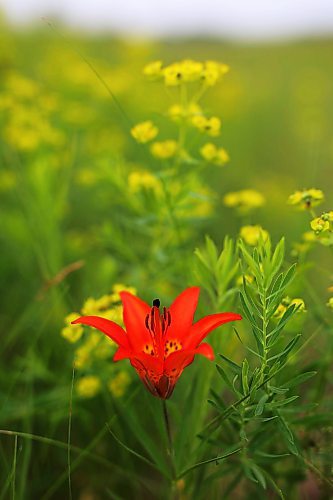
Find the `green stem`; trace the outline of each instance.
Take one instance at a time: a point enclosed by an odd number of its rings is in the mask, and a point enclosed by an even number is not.
[[[170,498],[177,500],[178,498],[178,494],[176,482],[177,478],[177,473],[175,465],[174,454],[174,450],[171,430],[170,421],[166,400],[163,399],[162,402],[163,413],[166,432],[168,441],[167,454],[170,463],[171,479],[171,483]]]

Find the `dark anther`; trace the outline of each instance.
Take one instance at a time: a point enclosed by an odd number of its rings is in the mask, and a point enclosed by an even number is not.
[[[154,299],[152,303],[153,305],[154,306],[158,308],[160,307],[160,299],[156,298],[157,299]]]

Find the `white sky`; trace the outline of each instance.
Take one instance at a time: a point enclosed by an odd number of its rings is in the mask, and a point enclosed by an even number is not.
[[[227,37],[259,39],[333,33],[333,0],[0,0],[0,7],[11,21],[21,23],[34,21],[39,22],[40,17],[47,16],[52,19],[61,19],[74,26],[93,30],[104,29],[124,34],[158,36],[178,34],[185,35],[207,34]]]

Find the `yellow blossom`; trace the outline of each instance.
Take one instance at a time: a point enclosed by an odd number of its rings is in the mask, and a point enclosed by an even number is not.
[[[308,231],[303,233],[302,238],[305,242],[310,243],[315,242],[316,240],[316,238],[313,232],[312,231]]]
[[[150,63],[146,65],[143,69],[143,74],[147,77],[151,79],[156,79],[162,76],[162,61],[158,60]]]
[[[297,310],[297,312],[306,312],[305,304],[303,299],[299,298],[297,298],[291,299],[291,298],[287,296],[285,297],[284,297],[274,313],[274,317],[277,319],[281,319],[284,314],[290,306],[294,305]]]
[[[324,194],[321,190],[312,188],[310,189],[306,189],[301,191],[297,191],[290,195],[288,199],[288,204],[293,205],[302,210],[309,209],[320,204],[324,199]]]
[[[259,192],[255,190],[249,189],[228,193],[224,196],[223,201],[224,205],[230,207],[239,209],[242,212],[247,212],[253,209],[260,207],[265,204],[265,199],[263,195]]]
[[[214,137],[219,135],[221,126],[221,122],[219,118],[215,117],[207,118],[202,115],[197,115],[192,118],[192,125],[198,129],[202,132]]]
[[[72,343],[74,343],[78,341],[81,337],[83,333],[83,329],[82,325],[72,325],[71,322],[78,318],[80,315],[77,313],[73,312],[66,316],[65,319],[66,326],[61,330],[61,335],[68,341]]]
[[[254,279],[253,275],[248,274],[244,274],[244,275],[239,276],[236,281],[236,284],[239,286],[243,285],[243,279],[244,279],[246,283],[250,284],[253,283]]]
[[[181,62],[181,69],[182,77],[183,81],[188,82],[194,81],[198,80],[201,76],[203,68],[203,64],[200,62],[195,61],[191,60],[185,60]]]
[[[300,298],[295,298],[291,300],[290,305],[295,305],[295,308],[297,308],[297,311],[300,312],[305,312],[306,310],[304,300]]]
[[[91,398],[95,396],[100,390],[101,386],[101,382],[99,378],[93,375],[91,375],[83,377],[76,382],[76,390],[79,396],[85,398]]]
[[[328,220],[323,220],[322,217],[317,217],[310,222],[311,227],[315,233],[315,234],[319,234],[323,232],[328,231],[330,227],[330,224]]]
[[[202,156],[206,161],[211,162],[217,165],[221,166],[228,162],[229,160],[229,156],[227,152],[224,148],[217,148],[216,144],[210,143],[206,143],[200,150],[200,152]]]
[[[176,154],[177,148],[177,142],[173,140],[167,140],[165,141],[152,143],[150,150],[153,156],[157,158],[163,159],[167,159],[170,158]]]
[[[158,128],[154,125],[152,121],[148,120],[140,123],[136,125],[131,129],[131,133],[137,142],[142,143],[146,143],[150,141],[155,138],[158,133]]]
[[[124,285],[125,284],[119,283],[117,283],[113,285],[112,290],[112,298],[113,302],[118,302],[120,301],[120,297],[119,293],[122,291],[126,291],[134,295],[138,294],[136,288]]]
[[[194,103],[190,103],[186,106],[182,106],[179,104],[175,104],[171,106],[168,110],[168,115],[172,120],[177,121],[181,120],[182,119],[192,119],[192,117],[203,114],[201,109],[200,106]]]
[[[200,150],[200,152],[203,158],[208,161],[213,161],[215,158],[217,154],[217,148],[215,144],[211,143],[206,143]]]
[[[248,244],[252,246],[253,246],[257,245],[260,239],[267,240],[269,237],[269,233],[260,226],[258,225],[246,225],[241,228],[240,233],[240,237]]]
[[[204,68],[202,74],[202,78],[204,82],[207,86],[211,86],[215,85],[220,78],[230,70],[229,66],[225,64],[221,64],[217,62],[213,61],[206,61],[204,65]]]
[[[168,86],[177,86],[181,83],[182,79],[182,76],[181,67],[180,63],[174,63],[164,68],[163,72],[165,84]]]
[[[147,189],[152,190],[158,195],[161,191],[161,185],[159,179],[148,171],[136,171],[129,174],[128,180],[129,188],[132,193],[136,193],[143,189]]]
[[[112,395],[117,398],[123,396],[127,389],[131,381],[131,379],[129,375],[126,371],[121,371],[112,378],[108,383],[108,388]]]

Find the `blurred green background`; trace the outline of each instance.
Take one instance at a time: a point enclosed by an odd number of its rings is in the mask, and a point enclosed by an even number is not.
[[[1,378],[0,385],[1,427],[50,436],[66,442],[73,356],[73,349],[60,335],[65,315],[80,308],[85,299],[109,293],[114,282],[136,287],[140,296],[148,300],[160,293],[166,303],[180,290],[191,284],[191,265],[194,248],[202,245],[206,233],[221,245],[225,235],[237,236],[242,223],[258,223],[271,233],[274,242],[285,234],[289,253],[309,225],[308,217],[285,204],[288,196],[297,189],[312,187],[322,189],[327,197],[326,209],[331,209],[333,153],[332,39],[304,40],[291,43],[240,44],[209,39],[141,41],[120,40],[103,35],[89,36],[60,29],[61,34],[45,25],[33,30],[15,30],[2,23],[1,28],[0,53],[0,222],[1,253],[0,270]],[[190,221],[192,231],[181,250],[188,260],[177,263],[177,249],[163,246],[163,238],[168,232],[167,222],[158,212],[158,200],[148,193],[135,197],[128,184],[128,173],[141,169],[158,170],[150,156],[130,138],[131,124],[153,118],[166,138],[175,133],[164,113],[172,101],[162,86],[144,79],[141,67],[156,58],[168,63],[184,58],[200,60],[214,59],[231,65],[230,73],[204,97],[202,105],[207,112],[222,117],[221,143],[230,154],[231,162],[222,168],[205,167],[201,175],[212,193],[213,209],[197,220],[192,220],[190,211],[184,219],[184,226]],[[66,469],[66,452],[42,444],[23,441],[19,448],[20,474],[17,480],[17,498],[64,498],[68,489],[65,481],[57,483]],[[79,401],[73,416],[73,442],[84,448],[98,433],[117,405],[104,394],[97,399]],[[221,202],[225,193],[246,188],[256,189],[265,196],[266,205],[242,220]],[[82,498],[99,498],[107,472],[96,463],[84,461],[74,479]],[[319,272],[309,270],[309,278],[325,302],[327,285],[332,284],[332,269],[326,248],[317,247],[311,256],[319,263]],[[4,485],[12,468],[13,439],[1,437],[0,452]],[[121,112],[84,59],[88,60],[107,83],[125,112]],[[55,284],[49,282],[67,266],[82,260],[84,265]],[[107,456],[125,462],[127,458],[123,451],[110,449]],[[98,442],[97,451],[103,455],[106,446],[104,439]],[[128,469],[135,470],[132,459],[128,459]],[[139,381],[132,382],[137,391]],[[193,178],[198,176],[193,166]],[[172,258],[176,265],[170,268]]]

